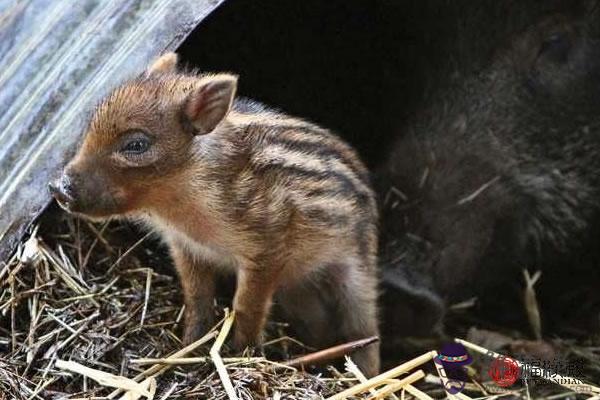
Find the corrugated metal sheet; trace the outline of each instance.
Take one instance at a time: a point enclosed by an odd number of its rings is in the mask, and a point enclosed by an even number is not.
[[[225,0],[0,0],[0,260],[4,260],[31,221],[44,209],[50,199],[47,189],[47,182],[73,153],[84,129],[87,117],[96,102],[118,83],[139,73],[158,54],[167,49],[174,49],[196,25]]]

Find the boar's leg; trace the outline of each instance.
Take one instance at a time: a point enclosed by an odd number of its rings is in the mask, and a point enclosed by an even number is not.
[[[196,340],[215,324],[215,316],[213,306],[215,291],[215,272],[213,267],[199,262],[193,258],[190,254],[176,244],[170,246],[172,256],[179,276],[183,292],[185,308],[185,325],[183,337],[184,344],[189,344]]]
[[[235,324],[234,344],[237,349],[242,349],[246,347],[258,344],[261,340],[261,335],[272,303],[272,299],[278,282],[278,272],[260,265],[249,262],[241,265],[237,275],[237,287],[233,303],[233,307],[236,313]]]

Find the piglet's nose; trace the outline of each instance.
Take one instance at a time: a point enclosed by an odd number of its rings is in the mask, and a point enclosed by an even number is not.
[[[53,197],[58,201],[60,205],[66,208],[69,208],[69,204],[73,202],[73,190],[71,181],[68,176],[63,174],[61,177],[49,183],[49,190]]]

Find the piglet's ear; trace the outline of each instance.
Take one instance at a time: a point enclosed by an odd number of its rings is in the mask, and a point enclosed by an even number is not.
[[[226,74],[218,74],[201,78],[199,82],[186,100],[184,107],[185,116],[195,129],[197,134],[206,134],[212,131],[225,117],[231,108],[236,91],[237,85],[237,76]]]
[[[156,74],[175,72],[177,64],[178,58],[177,54],[173,52],[169,52],[164,54],[152,62],[147,69],[146,73],[148,76]]]

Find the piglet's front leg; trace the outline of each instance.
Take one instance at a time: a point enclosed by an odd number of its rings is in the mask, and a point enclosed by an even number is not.
[[[242,266],[238,272],[237,281],[237,288],[233,306],[236,313],[235,324],[234,344],[237,349],[240,349],[260,343],[262,334],[269,312],[277,285],[278,272],[253,264],[248,264]]]
[[[209,265],[197,262],[183,249],[176,245],[171,245],[171,252],[180,280],[183,293],[185,308],[185,320],[183,338],[183,343],[187,345],[198,339],[214,325],[215,319],[213,305],[215,294],[215,273],[214,268]]]

